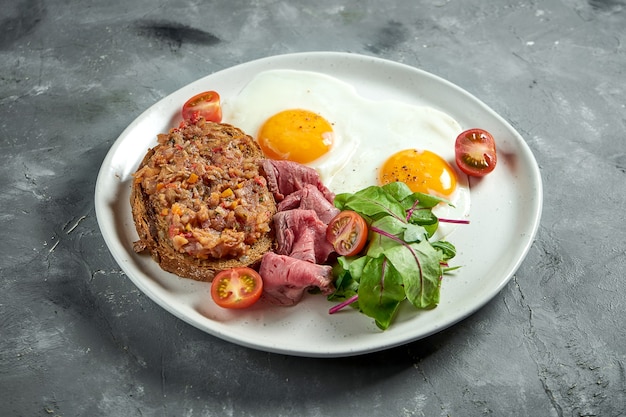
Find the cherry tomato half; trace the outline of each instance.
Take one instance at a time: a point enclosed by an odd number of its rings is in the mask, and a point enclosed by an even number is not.
[[[467,175],[480,177],[492,172],[495,167],[497,162],[496,147],[493,136],[488,132],[482,129],[470,129],[461,133],[457,138],[455,144],[455,159],[458,167]]]
[[[368,231],[367,224],[364,219],[360,215],[353,211],[346,210],[341,212],[331,220],[327,228],[326,235],[327,240],[332,244],[335,250],[339,255],[348,256],[353,256],[359,253],[364,247],[367,241]]]
[[[253,269],[246,267],[238,267],[219,272],[213,279],[211,287],[211,295],[215,303],[219,306],[224,308],[237,309],[247,308],[257,302],[261,295],[263,290],[263,282],[261,276]]]
[[[213,91],[207,91],[191,97],[183,106],[182,113],[183,119],[195,123],[200,116],[209,121],[221,123],[222,116],[222,112],[219,93]]]

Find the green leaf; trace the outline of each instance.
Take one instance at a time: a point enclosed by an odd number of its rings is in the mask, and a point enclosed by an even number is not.
[[[431,209],[439,204],[451,204],[447,200],[431,195],[412,192],[405,183],[397,182],[380,187],[372,186],[352,194],[347,193],[336,195],[335,206],[341,210],[354,210],[366,219],[370,227],[370,240],[366,257],[338,257],[338,265],[334,269],[336,292],[328,297],[334,300],[346,300],[358,294],[358,301],[350,306],[357,307],[366,315],[373,318],[380,329],[387,329],[397,313],[399,305],[406,299],[417,309],[430,309],[439,305],[442,274],[457,268],[443,266],[456,255],[456,248],[451,243],[444,241],[429,242],[439,226],[439,221]]]
[[[432,195],[416,192],[411,194],[409,189],[409,194],[405,192],[396,194],[401,197],[400,202],[407,214],[408,218],[408,222],[419,225],[424,227],[427,232],[429,237],[432,237],[438,228],[439,222],[438,218],[432,212],[432,208],[440,204],[451,204],[446,200]]]
[[[420,242],[427,239],[429,235],[425,228],[419,225],[408,223],[406,226],[403,236],[403,240],[408,243],[415,242]]]
[[[428,237],[429,238],[430,238],[434,235],[438,228],[439,223],[438,220],[435,223],[431,224],[423,224],[422,227],[426,230]]]
[[[378,327],[384,330],[388,328],[395,316],[401,302],[406,298],[403,286],[403,281],[401,276],[398,272],[384,257],[376,258],[372,258],[368,257],[368,261],[363,269],[363,273],[358,292],[358,304],[361,312],[374,319]]]
[[[378,219],[384,216],[393,216],[401,219],[405,218],[405,211],[401,204],[384,190],[383,188],[375,186],[371,186],[352,194],[340,194],[335,197],[335,206],[341,210],[352,210],[372,220]]]
[[[456,250],[455,246],[451,243],[447,241],[436,241],[432,242],[432,246],[436,249],[440,251],[442,254],[443,261],[446,262],[455,257],[456,255]]]
[[[395,240],[380,234],[372,233],[372,235],[368,249],[367,255],[373,257],[379,257],[388,247],[397,245],[403,242],[407,243],[421,241],[428,238],[427,231],[421,226],[408,223],[391,216],[386,216],[372,223],[371,228],[379,229],[398,238]]]
[[[355,258],[342,257],[338,257],[338,262],[333,268],[333,275],[335,278],[335,291],[327,297],[328,300],[333,301],[342,301],[351,297],[357,293],[359,286],[359,281],[364,263],[365,263],[367,257]]]
[[[436,206],[441,203],[451,205],[451,203],[447,200],[433,195],[416,192],[407,196],[400,200],[401,204],[407,209],[411,207],[415,206],[419,208],[432,208]]]
[[[343,210],[346,205],[346,201],[350,199],[350,197],[354,194],[348,193],[342,193],[336,195],[333,201],[335,206],[336,207],[341,210]]]
[[[405,183],[401,182],[393,182],[380,187],[384,190],[391,196],[395,199],[400,202],[406,198],[412,195],[414,193],[410,189]]]
[[[436,307],[439,302],[442,269],[440,263],[441,259],[441,253],[433,248],[428,241],[423,241],[418,243],[413,243],[408,246],[399,245],[394,247],[390,247],[384,254],[403,278],[404,290],[407,298],[416,308],[423,309],[428,309]]]

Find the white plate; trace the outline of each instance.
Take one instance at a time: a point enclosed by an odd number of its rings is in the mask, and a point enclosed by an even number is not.
[[[210,75],[186,86],[153,105],[127,127],[114,144],[103,162],[96,184],[95,205],[98,222],[105,241],[117,262],[137,287],[158,304],[179,318],[208,333],[228,341],[260,350],[300,356],[321,357],[349,356],[386,349],[420,339],[446,328],[468,316],[492,299],[510,280],[529,250],[537,230],[542,208],[542,184],[538,166],[528,146],[511,125],[483,103],[462,89],[432,74],[401,64],[373,57],[344,53],[315,52],[282,55],[249,62]],[[454,264],[463,266],[456,275],[446,277],[442,285],[440,306],[432,310],[416,312],[408,308],[403,309],[391,327],[385,332],[379,331],[371,319],[349,308],[331,316],[327,313],[332,304],[322,296],[308,296],[298,305],[286,308],[259,304],[246,311],[227,311],[215,306],[210,299],[209,284],[183,279],[163,271],[147,256],[135,254],[131,245],[137,238],[130,210],[129,197],[131,178],[148,148],[156,144],[156,135],[178,124],[181,105],[191,96],[204,90],[217,90],[224,98],[234,95],[260,71],[279,68],[309,70],[325,73],[353,84],[361,95],[372,98],[388,98],[432,106],[449,114],[465,128],[480,127],[491,131],[497,139],[499,160],[496,170],[481,180],[471,180],[471,224],[458,228],[449,239],[458,248]]]

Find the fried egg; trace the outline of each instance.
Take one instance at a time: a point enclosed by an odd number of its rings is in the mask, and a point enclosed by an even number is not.
[[[330,151],[334,142],[334,132],[332,127],[326,119],[311,111],[303,109],[288,109],[271,116],[260,128],[256,138],[265,155],[270,159],[288,160],[304,164],[312,162]]]
[[[286,70],[270,70],[258,74],[235,96],[222,98],[223,121],[235,125],[257,139],[268,158],[293,160],[315,168],[326,186],[336,193],[352,193],[371,185],[379,185],[398,180],[407,183],[413,190],[437,195],[449,201],[451,205],[440,204],[433,210],[437,217],[465,221],[469,215],[470,203],[469,180],[454,164],[454,141],[462,130],[460,125],[450,116],[436,109],[393,100],[374,100],[359,95],[353,86],[329,75],[308,71]],[[454,229],[456,224],[441,222],[437,238],[447,237]]]

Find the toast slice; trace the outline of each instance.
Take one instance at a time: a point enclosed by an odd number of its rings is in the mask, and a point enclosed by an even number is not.
[[[136,252],[147,251],[162,269],[182,277],[202,281],[210,281],[217,272],[230,268],[244,266],[256,267],[264,254],[272,249],[275,240],[271,228],[272,218],[276,211],[276,203],[268,187],[262,167],[263,154],[255,140],[233,125],[209,122],[201,119],[194,123],[184,123],[165,134],[158,135],[158,145],[148,151],[134,175],[130,200],[134,222],[140,239],[133,244]]]

